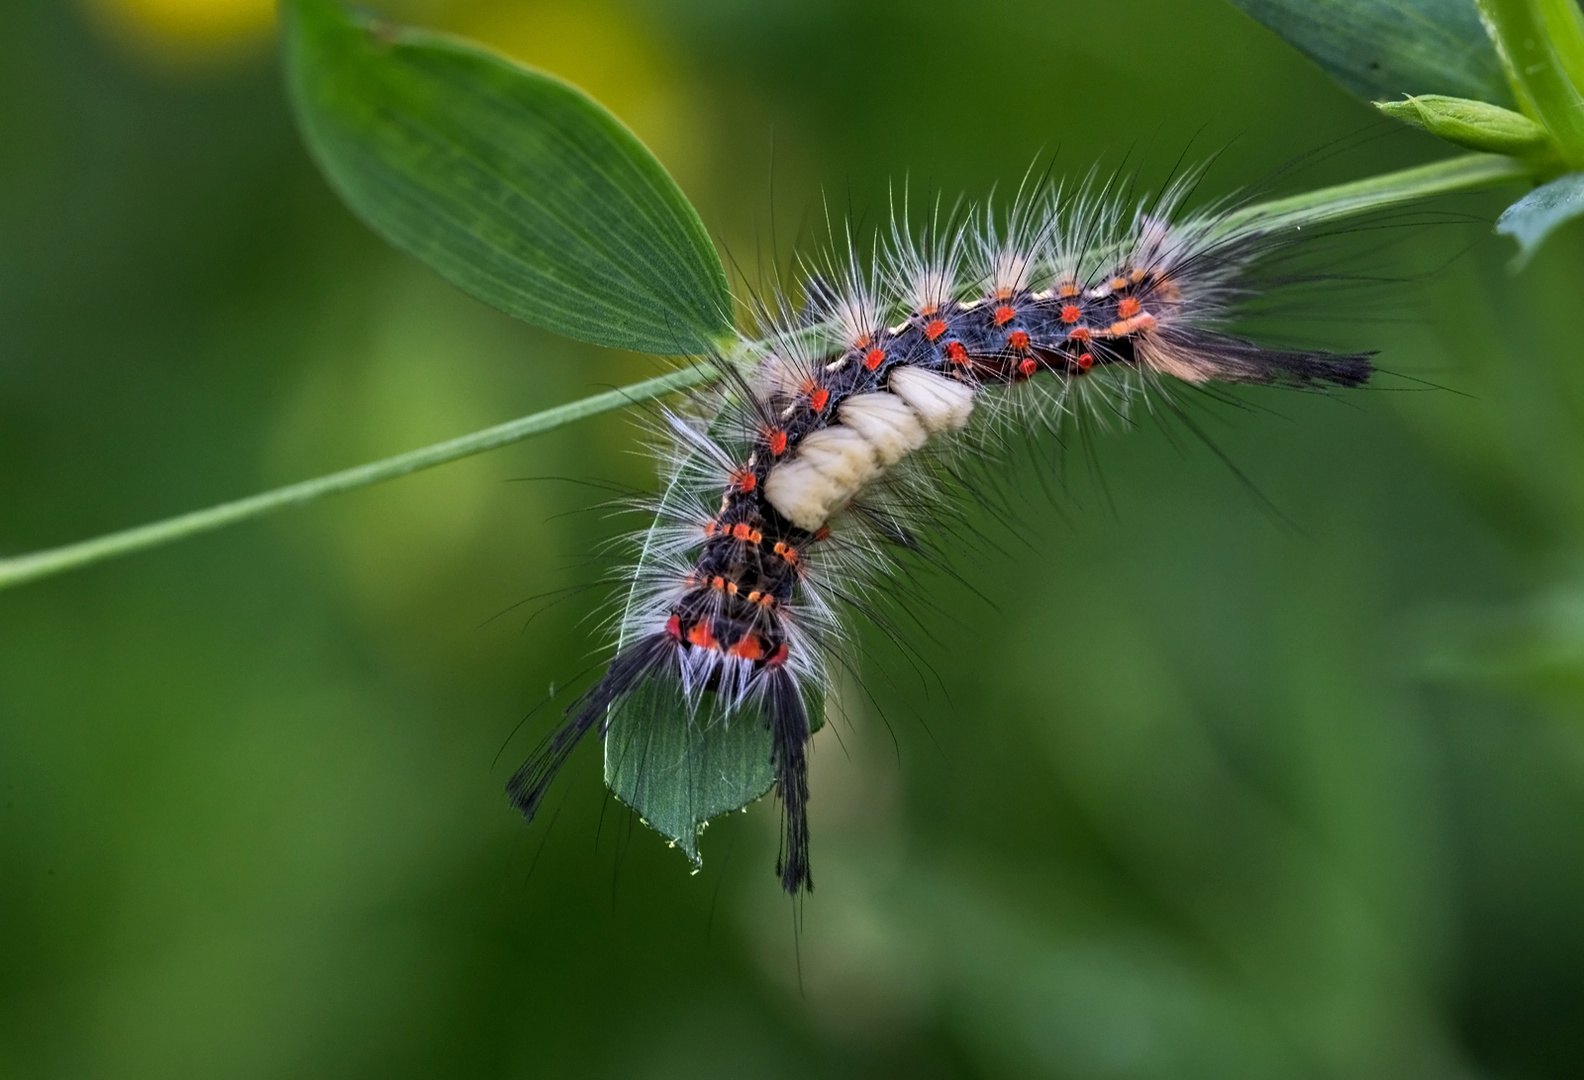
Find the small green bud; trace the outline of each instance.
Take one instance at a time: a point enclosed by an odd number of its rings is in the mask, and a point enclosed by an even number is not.
[[[1473,150],[1525,157],[1554,155],[1554,149],[1544,128],[1522,114],[1482,101],[1433,94],[1407,97],[1404,101],[1376,102],[1376,107],[1385,114],[1423,129],[1447,141]]]

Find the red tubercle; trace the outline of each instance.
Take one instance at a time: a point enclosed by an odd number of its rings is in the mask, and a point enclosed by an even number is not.
[[[789,650],[787,645],[784,643],[779,646],[766,663],[766,667],[773,669],[779,668],[785,664],[788,658]]]
[[[1034,358],[1030,357],[1021,361],[1018,367],[1019,372],[1026,378],[1032,377],[1038,371],[1038,363]]]
[[[1022,330],[1015,330],[1008,334],[1007,341],[1009,346],[1014,350],[1019,351],[1023,351],[1028,349],[1030,345],[1030,338],[1027,332]]]
[[[956,364],[966,364],[969,358],[966,348],[960,341],[952,341],[945,347],[945,353],[948,360]]]
[[[668,637],[680,643],[682,639],[682,635],[679,616],[672,614],[668,620],[665,627],[665,632]]]
[[[772,428],[767,434],[767,444],[772,456],[779,456],[785,453],[788,443],[788,435],[784,430]]]
[[[822,526],[814,533],[813,537],[814,541],[819,542],[828,539],[831,534],[831,529],[827,526]]]
[[[1069,324],[1076,323],[1082,316],[1082,310],[1080,306],[1073,304],[1069,304],[1062,307],[1060,313],[1060,317],[1063,322]]]
[[[829,400],[829,391],[822,387],[813,390],[810,394],[810,406],[813,411],[820,412],[824,410]]]
[[[1090,340],[1092,336],[1092,332],[1090,328],[1083,326],[1078,326],[1069,331],[1068,336],[1070,340],[1081,342],[1086,342]]]
[[[864,360],[864,365],[867,370],[874,371],[883,363],[886,357],[885,351],[878,348],[867,351]]]
[[[931,342],[935,341],[947,331],[948,325],[944,320],[938,319],[934,319],[925,326],[923,332],[926,339]]]
[[[749,493],[756,489],[757,483],[757,478],[752,470],[745,468],[740,468],[733,471],[730,478],[732,487],[740,493]]]
[[[994,313],[994,325],[998,327],[1002,326],[1016,317],[1017,313],[1016,309],[1010,305],[1002,305],[997,307]]]
[[[1076,363],[1079,369],[1086,372],[1093,367],[1094,361],[1092,354],[1088,352],[1083,352],[1077,359]]]

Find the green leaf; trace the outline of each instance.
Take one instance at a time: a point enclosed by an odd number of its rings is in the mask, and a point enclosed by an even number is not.
[[[1564,223],[1584,214],[1584,172],[1573,172],[1536,188],[1507,208],[1497,220],[1496,232],[1516,238],[1520,246],[1516,267],[1525,264],[1551,232]]]
[[[1276,32],[1315,61],[1347,89],[1370,100],[1390,99],[1406,94],[1442,94],[1507,105],[1515,104],[1498,58],[1483,29],[1473,0],[1230,0],[1235,5]]]
[[[1426,130],[1442,139],[1469,149],[1516,156],[1538,157],[1554,152],[1545,129],[1520,113],[1479,101],[1433,94],[1407,98],[1401,101],[1377,102],[1376,107],[1385,114]]]
[[[768,793],[774,781],[771,733],[758,709],[746,708],[724,719],[715,708],[715,695],[709,695],[697,715],[691,715],[677,683],[654,680],[612,708],[605,743],[605,781],[610,790],[641,816],[645,823],[672,841],[696,866],[702,864],[697,838],[710,819],[743,808]],[[816,707],[811,712],[811,731],[820,727],[821,711]]]
[[[694,209],[656,159],[622,123],[577,88],[467,43],[344,11],[332,0],[289,0],[284,4],[286,77],[305,140],[334,189],[375,232],[420,258],[460,288],[510,314],[584,341],[660,354],[708,353],[732,333],[731,302],[722,265]]]
[[[710,819],[748,805],[770,791],[773,781],[771,732],[753,710],[726,720],[715,714],[713,694],[698,715],[691,716],[677,683],[653,680],[612,708],[605,743],[605,781],[610,790],[639,814],[643,821],[677,846],[696,866],[702,863],[697,836]]]

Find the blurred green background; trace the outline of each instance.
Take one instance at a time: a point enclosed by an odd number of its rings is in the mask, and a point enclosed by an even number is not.
[[[1007,550],[962,550],[951,570],[921,579],[943,608],[915,637],[931,675],[868,632],[867,685],[814,744],[814,892],[797,933],[773,874],[776,808],[768,802],[711,827],[700,874],[602,794],[596,748],[579,752],[540,824],[525,830],[501,797],[505,778],[550,721],[542,712],[494,759],[525,711],[599,657],[594,597],[583,593],[530,621],[508,604],[596,577],[601,543],[624,528],[581,481],[652,486],[632,417],[606,417],[429,474],[0,595],[0,1076],[18,1077],[614,1076],[1563,1077],[1584,1065],[1584,235],[1575,224],[1515,278],[1487,224],[1506,202],[1495,194],[1442,202],[1439,222],[1365,236],[1351,296],[1274,331],[1334,348],[1375,348],[1400,379],[1339,399],[1249,392],[1254,411],[1212,410],[1201,422],[1297,528],[1275,521],[1212,453],[1147,421],[1098,442],[1106,496],[1077,460],[1067,496],[1047,498],[1050,464],[1020,456],[996,471],[1016,519],[981,518]],[[483,308],[365,232],[327,191],[297,142],[275,72],[268,0],[5,0],[0,23],[0,551],[20,552],[155,518],[463,432],[660,371],[660,361],[566,343]],[[892,182],[981,196],[1055,150],[1058,175],[1131,156],[1153,168],[1226,147],[1202,191],[1224,195],[1318,149],[1283,192],[1441,157],[1430,138],[1390,126],[1221,0],[408,0],[389,14],[470,34],[585,85],[648,139],[749,277],[830,202],[873,222]]]

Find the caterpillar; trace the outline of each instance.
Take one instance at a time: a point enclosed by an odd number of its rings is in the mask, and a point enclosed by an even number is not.
[[[850,237],[804,265],[800,301],[783,293],[755,302],[753,324],[731,356],[714,358],[723,379],[684,408],[663,413],[664,488],[649,505],[655,523],[638,536],[610,665],[508,783],[508,797],[530,823],[571,751],[593,729],[603,738],[618,711],[649,725],[755,724],[769,731],[770,769],[783,808],[779,882],[790,895],[810,890],[808,744],[826,691],[849,646],[851,617],[898,567],[897,553],[921,546],[941,513],[958,455],[991,452],[998,433],[1034,423],[1057,431],[1081,408],[1123,414],[1137,401],[1174,405],[1173,387],[1237,382],[1314,390],[1359,387],[1371,377],[1373,354],[1268,348],[1227,330],[1261,291],[1255,271],[1296,242],[1291,230],[1239,216],[1230,202],[1183,213],[1197,171],[1130,207],[1107,184],[1049,185],[1018,195],[1002,213],[989,202],[961,213],[936,209],[916,234],[904,205],[866,260]]]

